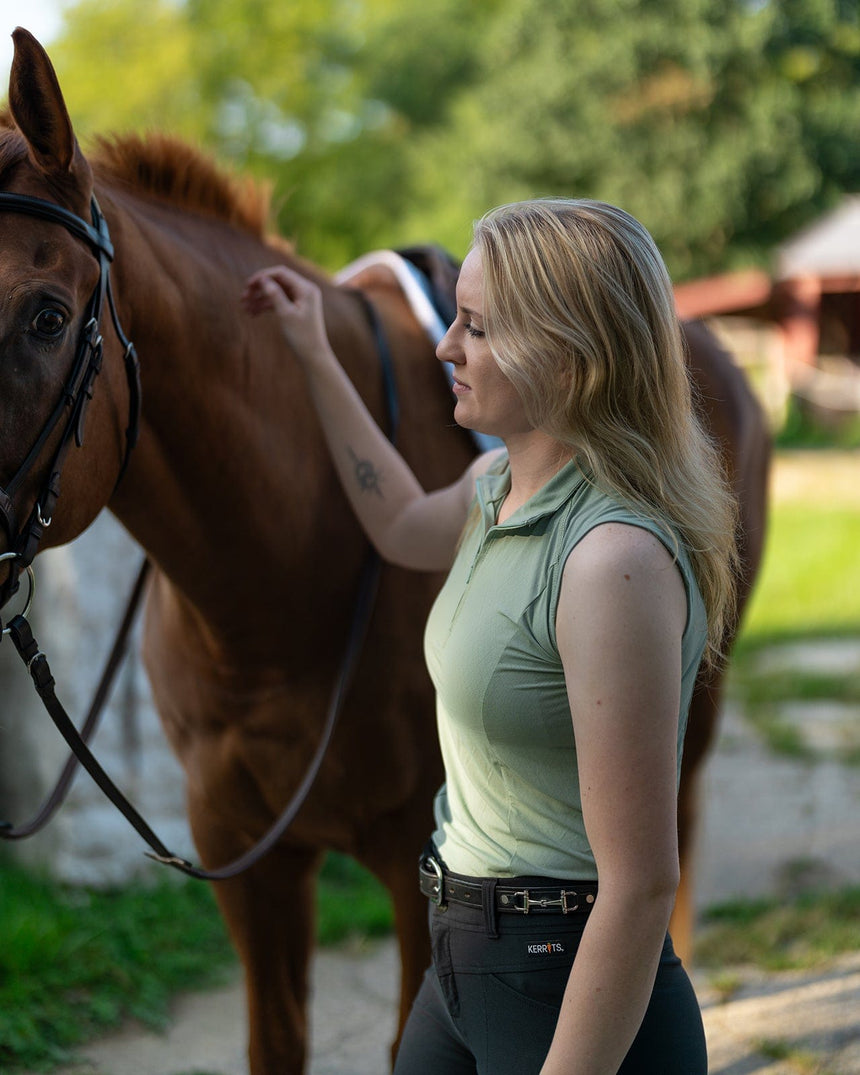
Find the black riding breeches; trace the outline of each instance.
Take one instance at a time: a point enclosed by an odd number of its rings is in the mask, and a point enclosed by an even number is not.
[[[584,918],[559,914],[501,915],[489,930],[480,908],[451,904],[443,912],[431,904],[430,919],[433,959],[407,1021],[393,1075],[537,1075],[549,1050],[568,977],[585,924]],[[707,1057],[701,1013],[691,983],[667,935],[650,1003],[639,1031],[618,1075],[707,1075]]]

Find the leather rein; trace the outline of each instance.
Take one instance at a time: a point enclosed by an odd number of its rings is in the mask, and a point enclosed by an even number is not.
[[[55,695],[55,680],[26,619],[34,592],[33,561],[45,529],[50,525],[59,491],[60,472],[73,440],[81,447],[86,412],[102,362],[103,342],[98,327],[106,298],[118,339],[122,343],[130,396],[130,419],[126,434],[126,449],[117,484],[122,477],[138,437],[141,403],[140,369],[136,351],[122,330],[111,291],[109,268],[113,253],[108,227],[94,196],[91,202],[92,224],[54,203],[25,195],[0,192],[0,211],[18,212],[59,224],[90,246],[99,261],[100,278],[88,305],[74,363],[60,399],[33,447],[6,488],[0,488],[0,520],[9,537],[10,551],[0,556],[0,561],[10,561],[10,576],[0,592],[0,609],[17,589],[21,569],[28,573],[30,590],[24,612],[13,617],[5,628],[0,622],[0,638],[8,634],[31,676],[40,699],[72,752],[55,786],[31,820],[19,826],[0,820],[0,839],[15,840],[31,836],[43,828],[63,802],[80,764],[149,846],[148,856],[194,878],[213,881],[229,879],[251,867],[280,840],[304,803],[319,772],[356,667],[373,610],[382,565],[373,549],[365,556],[351,628],[329,704],[320,741],[298,788],[277,820],[254,846],[229,864],[211,871],[198,867],[170,851],[106,773],[88,746],[121,663],[152,565],[144,559],[86,719],[80,733]],[[13,499],[68,408],[68,418],[44,485],[25,524],[18,528]],[[394,441],[400,416],[391,354],[376,311],[362,293],[358,292],[375,337],[381,365],[390,441]]]

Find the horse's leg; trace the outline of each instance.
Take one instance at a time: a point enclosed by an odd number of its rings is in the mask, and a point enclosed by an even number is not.
[[[427,900],[418,890],[418,856],[427,836],[427,809],[422,802],[422,810],[414,812],[421,826],[412,828],[412,836],[401,815],[391,827],[377,823],[374,842],[359,859],[385,884],[391,897],[400,958],[400,987],[397,1032],[391,1051],[393,1064],[405,1024],[425,971],[430,964],[430,948],[427,921]]]
[[[392,899],[401,965],[398,1023],[396,1036],[391,1048],[392,1062],[396,1056],[405,1023],[425,972],[431,961],[427,915],[427,899],[418,891],[417,874],[417,855],[409,864],[409,870],[399,870],[396,876],[389,876],[389,889]]]
[[[695,916],[695,880],[693,867],[699,802],[699,784],[701,769],[715,737],[721,702],[722,674],[718,674],[710,683],[697,683],[691,701],[684,751],[678,801],[678,823],[680,870],[680,880],[670,924],[670,930],[677,953],[688,966],[692,957]]]
[[[308,976],[315,935],[315,881],[321,855],[316,850],[277,846],[246,872],[233,879],[214,883],[213,890],[244,969],[249,1039],[248,1050],[250,1075],[303,1075],[308,1049]],[[205,807],[189,803],[189,814],[195,843],[204,863],[210,868],[226,864],[248,848],[238,842],[235,833],[219,827]]]
[[[678,805],[679,847],[681,878],[670,926],[677,953],[689,964],[692,956],[695,919],[695,897],[693,864],[699,805],[699,785],[702,765],[716,738],[725,682],[726,670],[721,668],[706,683],[698,682],[691,701],[685,742]],[[740,573],[738,587],[736,617],[724,643],[724,653],[730,654],[737,634],[739,622],[757,575],[764,549],[770,452],[769,434],[761,413],[757,409],[746,425],[746,438],[742,450],[743,470],[735,475],[734,485],[741,512],[739,540]]]

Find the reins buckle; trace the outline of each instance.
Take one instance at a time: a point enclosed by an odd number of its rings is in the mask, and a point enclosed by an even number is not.
[[[575,890],[562,890],[558,899],[541,898],[532,900],[529,890],[521,890],[514,893],[514,900],[522,896],[522,906],[514,904],[514,909],[524,914],[529,914],[532,907],[544,909],[558,907],[563,915],[574,912],[579,909],[578,894]],[[568,902],[569,898],[576,900],[572,904]]]

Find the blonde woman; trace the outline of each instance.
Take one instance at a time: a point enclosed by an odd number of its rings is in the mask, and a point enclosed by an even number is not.
[[[318,288],[281,266],[251,277],[243,301],[250,314],[275,311],[289,347],[302,364],[338,471],[357,516],[382,557],[408,568],[451,571],[428,619],[424,650],[437,693],[439,734],[447,778],[435,801],[435,830],[421,858],[420,882],[429,899],[433,962],[413,1007],[396,1062],[395,1075],[704,1075],[707,1065],[700,1009],[666,931],[678,878],[676,796],[687,709],[700,660],[715,660],[733,599],[734,513],[714,452],[694,416],[669,277],[648,231],[621,209],[588,200],[538,200],[498,208],[479,221],[457,287],[458,316],[438,348],[438,358],[454,363],[454,417],[460,425],[502,438],[505,448],[480,456],[456,484],[428,494],[377,428],[334,357],[326,338]],[[379,475],[378,496],[363,496],[368,465]]]

